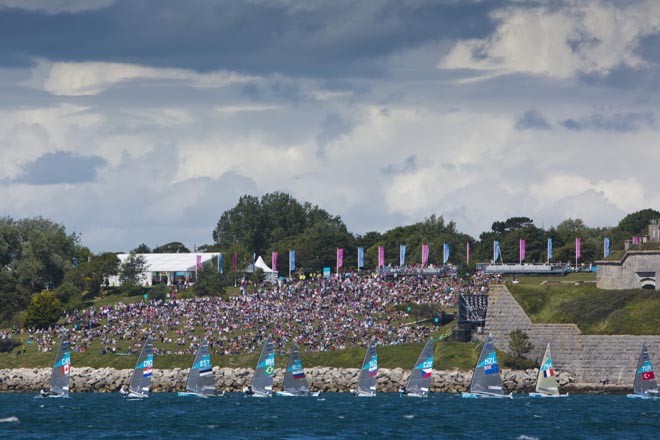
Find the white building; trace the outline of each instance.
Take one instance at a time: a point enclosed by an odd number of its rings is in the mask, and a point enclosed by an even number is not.
[[[142,273],[140,280],[141,285],[165,284],[170,285],[175,285],[180,282],[183,283],[194,283],[198,268],[205,265],[211,264],[212,258],[218,257],[221,253],[156,253],[152,254],[134,254],[145,258],[147,271]],[[110,286],[120,286],[119,276],[110,276],[109,280]],[[130,254],[117,254],[121,265],[127,260]]]

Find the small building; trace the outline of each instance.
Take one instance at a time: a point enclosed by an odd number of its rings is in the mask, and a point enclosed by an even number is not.
[[[632,250],[625,253],[622,259],[618,260],[603,260],[595,262],[598,266],[597,277],[597,287],[603,289],[619,290],[626,289],[651,289],[658,290],[658,286],[657,281],[660,276],[660,250]]]
[[[210,264],[212,259],[219,256],[221,253],[155,253],[151,254],[135,254],[145,259],[147,269],[140,277],[140,284],[149,286],[159,284],[173,285],[182,284],[192,284],[195,282],[198,269],[203,265]],[[110,276],[109,280],[110,286],[120,286],[119,276]],[[131,254],[118,254],[117,256],[121,265],[125,262]]]
[[[660,219],[652,219],[648,227],[648,241],[651,242],[660,242]]]

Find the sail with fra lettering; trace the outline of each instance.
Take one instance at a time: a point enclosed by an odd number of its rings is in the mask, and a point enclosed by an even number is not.
[[[268,397],[272,396],[272,390],[275,367],[275,360],[274,345],[270,334],[263,347],[257,364],[254,373],[252,381],[251,392],[254,397]]]
[[[657,383],[653,368],[647,348],[645,344],[643,344],[639,359],[637,364],[634,382],[634,394],[628,394],[627,398],[656,399],[660,399]]]
[[[217,395],[210,354],[208,352],[208,341],[204,337],[197,351],[188,375],[186,386],[186,392],[179,392],[177,396],[183,396],[208,397]]]
[[[56,356],[52,369],[50,384],[50,391],[46,395],[49,397],[69,397],[69,380],[71,367],[70,354],[70,346],[68,337],[63,334],[61,337]]]
[[[528,395],[531,397],[565,397],[567,394],[562,395],[559,393],[558,382],[556,378],[556,372],[554,368],[550,347],[550,343],[548,343],[540,366],[537,381],[535,392]]]
[[[489,334],[483,347],[473,374],[470,391],[461,393],[462,398],[512,398],[512,394],[506,395],[503,392],[502,381],[496,352],[491,334]]]
[[[151,336],[147,336],[132,375],[128,393],[128,398],[143,398],[148,397],[153,369],[153,353],[152,340]]]
[[[376,348],[376,343],[375,339],[372,339],[368,347],[360,372],[356,395],[362,397],[371,397],[376,396],[378,369],[378,358]]]
[[[428,397],[434,362],[434,341],[431,336],[423,348],[409,377],[404,394],[410,397]]]

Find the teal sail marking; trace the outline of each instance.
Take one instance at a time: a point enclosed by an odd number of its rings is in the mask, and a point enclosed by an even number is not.
[[[147,336],[133,372],[129,388],[129,397],[148,397],[153,369],[153,353],[152,340],[151,336]]]
[[[372,339],[367,350],[360,372],[358,383],[358,387],[357,394],[360,396],[372,396],[376,395],[378,370],[378,358],[376,350],[376,344],[375,339]]]
[[[188,377],[186,388],[188,392],[205,396],[212,396],[216,395],[215,379],[213,375],[211,357],[208,351],[208,343],[205,337],[197,351],[191,368]]]
[[[461,394],[464,397],[472,398],[479,397],[511,397],[509,396],[504,396],[499,366],[492,336],[489,334],[483,347],[473,375],[470,387],[470,392]]]
[[[634,381],[634,394],[627,397],[655,398],[660,398],[657,382],[647,347],[643,344],[639,359],[637,365]]]
[[[69,397],[69,381],[71,365],[70,354],[70,345],[68,339],[65,335],[62,335],[58,348],[55,360],[53,365],[50,384],[50,395],[60,397]]]
[[[414,396],[424,397],[428,395],[432,376],[434,357],[434,339],[431,337],[424,346],[409,377],[405,390],[407,395]]]
[[[299,354],[297,345],[293,345],[286,369],[284,378],[283,387],[284,392],[290,395],[299,396],[305,396],[310,394],[307,381]]]
[[[252,391],[255,396],[263,397],[272,395],[272,388],[275,369],[275,360],[274,345],[270,334],[264,345],[257,364],[255,370],[252,381]]]

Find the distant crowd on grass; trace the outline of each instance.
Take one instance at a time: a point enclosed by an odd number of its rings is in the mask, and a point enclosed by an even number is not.
[[[468,278],[429,276],[374,277],[351,274],[332,278],[293,280],[278,285],[260,284],[241,289],[241,294],[227,298],[207,297],[140,301],[132,304],[120,303],[75,311],[64,316],[73,352],[89,351],[93,342],[100,341],[101,353],[137,353],[144,337],[148,332],[155,338],[154,350],[156,354],[193,354],[203,335],[207,337],[211,354],[232,355],[257,352],[268,333],[273,335],[278,350],[295,342],[307,351],[327,351],[365,344],[374,336],[380,345],[393,345],[424,342],[432,331],[429,325],[405,325],[419,320],[411,306],[424,306],[432,310],[456,306],[459,294],[486,293],[491,277],[477,273]],[[37,344],[39,351],[52,351],[57,343],[60,326],[43,330],[18,330],[28,332],[31,342]]]

